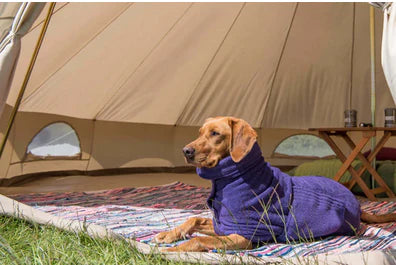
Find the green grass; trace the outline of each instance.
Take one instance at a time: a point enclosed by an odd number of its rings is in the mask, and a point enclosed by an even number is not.
[[[53,227],[35,224],[22,220],[10,217],[0,216],[0,264],[30,264],[34,265],[59,264],[90,264],[94,265],[105,264],[137,264],[141,265],[148,264],[167,264],[165,265],[188,264],[169,261],[162,259],[160,255],[145,255],[140,253],[129,245],[126,241],[121,240],[99,239],[94,239],[82,233],[74,233],[63,231]]]

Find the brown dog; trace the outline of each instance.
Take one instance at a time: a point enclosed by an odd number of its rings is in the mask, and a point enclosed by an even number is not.
[[[236,162],[240,161],[248,152],[256,140],[257,136],[256,132],[253,130],[249,124],[242,120],[228,117],[208,118],[205,123],[199,130],[199,137],[194,141],[183,148],[187,162],[197,167],[215,167],[222,158],[231,155]],[[217,236],[215,233],[212,219],[202,218],[191,218],[171,231],[159,233],[154,240],[159,243],[170,243],[185,238],[186,235],[190,235],[196,232],[208,235],[207,237],[196,237],[176,247],[165,249],[168,251],[206,251],[212,249],[251,249],[252,245],[250,241],[239,235],[235,234],[224,236]]]
[[[230,156],[234,162],[239,162],[247,155],[256,141],[257,135],[253,128],[244,120],[231,117],[208,118],[199,131],[199,137],[194,141],[184,147],[183,150],[187,162],[197,167],[211,168],[216,166],[222,158]],[[207,235],[194,238],[178,246],[166,249],[166,251],[206,251],[212,249],[251,249],[252,245],[251,241],[238,234],[232,234],[225,236],[218,236],[215,232],[212,219],[200,218],[190,218],[186,222],[170,231],[160,233],[155,237],[155,241],[159,243],[170,243],[185,238],[186,235],[190,235],[197,232]],[[396,214],[392,214],[377,216],[362,212],[361,219],[367,222],[381,222],[396,221]]]

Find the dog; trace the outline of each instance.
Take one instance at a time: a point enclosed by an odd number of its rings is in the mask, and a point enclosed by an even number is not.
[[[292,177],[269,165],[262,156],[260,148],[257,143],[257,132],[244,120],[232,117],[216,117],[207,119],[199,131],[199,137],[184,147],[183,151],[186,161],[196,167],[199,177],[212,180],[212,190],[207,203],[213,214],[213,219],[194,217],[170,231],[158,233],[153,240],[158,243],[169,243],[182,239],[196,232],[206,235],[195,237],[175,247],[166,248],[164,251],[196,252],[217,249],[235,250],[240,249],[251,249],[259,245],[271,242],[294,242],[302,239],[307,240],[333,235],[354,235],[360,224],[360,220],[370,223],[396,221],[396,214],[390,214],[377,216],[361,211],[359,203],[354,195],[345,187],[341,184],[328,178],[315,176],[301,177]]]

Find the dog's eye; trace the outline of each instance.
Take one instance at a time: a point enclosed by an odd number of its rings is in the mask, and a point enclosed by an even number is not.
[[[215,136],[219,135],[219,133],[215,131],[211,131],[210,134],[211,136]]]

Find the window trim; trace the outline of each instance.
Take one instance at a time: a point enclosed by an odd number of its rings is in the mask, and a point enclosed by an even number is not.
[[[315,134],[307,132],[308,133],[297,133],[289,135],[281,139],[272,152],[271,158],[293,159],[300,160],[310,160],[325,159],[329,159],[336,158],[336,154],[321,157],[319,156],[304,156],[290,155],[278,153],[277,154],[276,150],[279,146],[281,144],[286,140],[292,137],[300,135],[307,135],[314,136],[324,141],[323,138]],[[331,147],[325,142],[330,148],[331,150]]]
[[[22,161],[25,162],[33,161],[54,160],[82,160],[82,153],[81,142],[80,137],[77,130],[68,122],[60,120],[61,121],[55,121],[48,124],[47,124],[39,129],[33,136],[27,145],[26,144],[24,155]],[[77,138],[79,146],[80,152],[74,155],[70,156],[43,156],[35,155],[31,153],[28,153],[28,148],[29,146],[37,135],[44,129],[56,123],[62,123],[68,125],[74,132]]]

